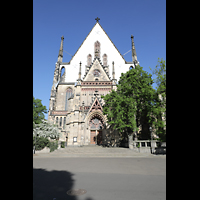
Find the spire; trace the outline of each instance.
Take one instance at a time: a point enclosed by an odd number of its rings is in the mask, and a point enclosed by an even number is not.
[[[115,79],[115,74],[114,65],[114,61],[111,63],[113,64],[112,71],[113,79]]]
[[[58,56],[58,62],[62,62],[63,54],[63,44],[64,36],[61,37],[61,42]]]
[[[77,85],[81,85],[81,63],[82,65],[81,60],[79,64],[80,64],[78,76],[77,82],[78,81]]]
[[[113,67],[112,65],[112,75],[113,77],[112,82],[113,88],[116,92],[116,90],[117,79],[115,79],[115,73],[114,64],[114,60],[112,63]]]
[[[80,64],[79,62],[80,65],[79,70],[79,78],[77,79],[81,80],[81,64],[82,64],[80,60]]]
[[[134,39],[133,41],[134,36],[132,35],[131,34],[132,46],[132,60],[135,66],[136,65],[140,62],[137,61],[136,49],[135,48]]]

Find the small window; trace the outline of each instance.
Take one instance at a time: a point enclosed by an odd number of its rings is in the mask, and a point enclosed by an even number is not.
[[[77,142],[77,137],[73,137],[73,142]]]
[[[60,117],[60,126],[62,126],[62,117]]]
[[[63,127],[65,130],[66,121],[66,117],[64,117]]]
[[[133,66],[130,66],[129,70],[133,69]]]
[[[58,124],[58,117],[56,117],[56,124]]]

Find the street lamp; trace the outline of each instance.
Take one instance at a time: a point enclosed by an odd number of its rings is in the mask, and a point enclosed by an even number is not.
[[[151,154],[152,152],[152,127],[148,128],[150,129],[151,139]]]
[[[36,140],[37,132],[35,132],[35,138],[34,151],[34,155],[35,153]]]
[[[150,129],[151,139],[152,141],[152,127],[148,128]]]

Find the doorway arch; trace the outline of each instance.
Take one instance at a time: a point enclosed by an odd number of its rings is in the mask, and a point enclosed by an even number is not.
[[[91,116],[89,121],[90,133],[90,144],[91,144],[95,145],[93,144],[101,145],[102,143],[102,130],[104,126],[105,122],[104,124],[104,119],[102,115],[103,114],[101,114],[97,112],[96,112],[92,115]]]

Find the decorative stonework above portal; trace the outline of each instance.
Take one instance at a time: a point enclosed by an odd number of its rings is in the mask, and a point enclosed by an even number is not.
[[[111,81],[111,77],[110,79],[109,74],[105,69],[106,67],[102,65],[101,60],[99,58],[95,57],[93,62],[86,72],[83,78],[83,82],[86,81],[95,81],[95,78],[98,77],[98,81]]]
[[[88,85],[86,86],[94,85],[92,86],[99,85],[104,85],[102,86],[112,85],[112,82],[110,81],[104,81],[106,82],[100,81],[97,82],[93,81],[89,81],[85,82],[82,82],[81,85]]]
[[[94,110],[101,110],[102,112],[102,108],[100,104],[97,99],[96,99],[92,106],[91,111],[92,112]]]

